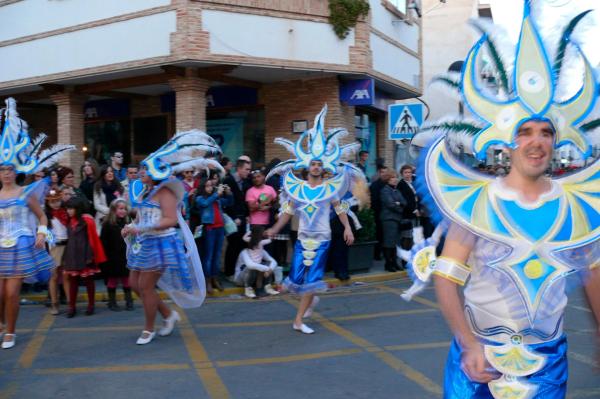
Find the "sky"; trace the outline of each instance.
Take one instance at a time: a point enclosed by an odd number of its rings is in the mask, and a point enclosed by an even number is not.
[[[596,0],[533,0],[533,5],[537,7],[541,6],[542,24],[540,28],[544,31],[557,34],[561,31],[556,26],[564,26],[565,22],[582,12],[589,9],[593,10],[580,25],[582,29],[573,37],[581,46],[593,66],[600,66],[600,46],[596,43],[600,35],[600,1]],[[480,3],[489,3],[492,9],[492,13],[495,23],[503,27],[507,31],[512,42],[516,43],[520,29],[523,5],[523,0],[481,0]]]

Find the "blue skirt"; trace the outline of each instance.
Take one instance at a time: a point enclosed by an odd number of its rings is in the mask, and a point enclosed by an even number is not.
[[[546,357],[546,363],[542,369],[526,378],[527,383],[537,385],[537,391],[531,399],[565,399],[568,373],[567,354],[567,343],[566,336],[564,335],[558,339],[544,343],[527,345],[530,350]],[[453,340],[448,357],[445,370],[444,387],[444,399],[493,399],[487,384],[470,381],[468,377],[462,370],[460,366],[462,351],[456,340]]]
[[[192,288],[192,284],[188,261],[183,243],[179,236],[176,233],[168,236],[152,237],[146,238],[140,243],[141,247],[136,254],[130,245],[127,254],[128,267],[130,270],[144,272],[159,272],[163,274],[162,279],[170,281],[175,288],[181,290],[188,290]]]
[[[27,278],[28,282],[34,282],[38,281],[42,282],[47,281],[50,276],[50,272],[55,266],[53,259],[45,249],[34,248],[35,238],[32,236],[22,236],[17,239],[17,243],[13,247],[7,248],[0,248],[0,278]]]
[[[299,294],[322,292],[327,291],[327,285],[323,280],[330,241],[321,241],[319,247],[314,250],[315,254],[312,259],[305,259],[303,252],[307,250],[302,246],[301,240],[297,240],[295,245],[293,258],[288,277],[283,281],[283,285],[291,292]],[[312,261],[310,266],[305,264],[307,260]]]

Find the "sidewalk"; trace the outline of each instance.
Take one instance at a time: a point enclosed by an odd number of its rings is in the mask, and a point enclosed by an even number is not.
[[[333,277],[333,272],[326,273],[324,281],[328,284],[330,288],[341,286],[359,285],[363,283],[368,283],[384,281],[390,281],[407,277],[406,271],[396,272],[388,272],[384,270],[384,261],[373,261],[371,268],[351,275],[350,281],[343,282]],[[224,278],[221,278],[221,283],[224,287],[224,291],[220,291],[214,290],[213,294],[206,297],[211,298],[235,296],[239,296],[243,295],[244,291],[243,287],[238,287]],[[32,304],[43,303],[47,297],[47,290],[39,292],[29,292],[21,295],[21,300],[23,304]],[[106,287],[102,280],[96,280],[96,301],[100,302],[107,301],[107,296]],[[78,301],[87,301],[85,287],[80,287]],[[117,300],[123,301],[123,293],[120,287],[117,291]],[[166,299],[168,295],[161,291],[160,294],[161,298]]]

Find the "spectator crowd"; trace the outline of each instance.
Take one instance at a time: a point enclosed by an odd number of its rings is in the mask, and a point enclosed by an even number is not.
[[[214,169],[184,171],[179,177],[185,190],[183,215],[195,237],[203,268],[208,294],[223,290],[223,278],[244,288],[244,295],[250,298],[278,294],[281,281],[289,263],[287,246],[296,242],[298,223],[294,219],[277,235],[270,239],[264,239],[264,231],[275,223],[279,209],[280,176],[276,175],[266,179],[271,168],[279,163],[276,158],[263,167],[257,167],[248,156],[242,155],[235,162],[224,156],[220,161],[224,172]],[[59,302],[68,304],[67,317],[74,317],[77,313],[75,302],[80,284],[85,286],[88,298],[86,314],[94,314],[95,280],[102,279],[106,285],[109,310],[120,311],[123,307],[117,303],[117,288],[122,287],[125,300],[124,309],[133,310],[133,302],[126,264],[127,247],[119,232],[134,218],[128,200],[128,185],[138,177],[139,165],[125,165],[122,152],[114,152],[106,164],[100,165],[93,159],[88,159],[80,166],[78,186],[73,169],[59,164],[32,177],[37,181],[48,176],[51,187],[44,203],[55,243],[48,249],[58,266],[48,284],[48,303],[52,314],[59,314]],[[368,177],[370,199],[376,234],[374,260],[385,260],[385,271],[394,272],[405,269],[396,256],[396,246],[406,249],[412,247],[412,231],[415,226],[422,226],[426,235],[434,230],[413,186],[415,168],[406,164],[398,171],[386,167],[378,158],[376,175]],[[336,217],[332,217],[332,254],[327,265],[341,281],[349,280],[348,263],[348,248],[343,239],[343,229]],[[369,152],[360,151],[356,165],[366,173]],[[350,222],[354,231],[360,228],[360,222],[356,218]]]

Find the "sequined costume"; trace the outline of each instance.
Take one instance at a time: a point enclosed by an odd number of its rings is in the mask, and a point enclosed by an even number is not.
[[[483,47],[496,48],[491,35],[485,34],[469,53],[457,86],[476,119],[448,119],[427,125],[420,135],[434,138],[422,155],[422,168],[425,182],[420,189],[422,196],[429,197],[429,207],[438,211],[445,225],[452,225],[473,248],[468,261],[464,264],[451,258],[435,256],[435,242],[420,241],[409,255],[415,285],[405,295],[407,300],[435,274],[464,287],[464,314],[471,331],[483,346],[485,358],[500,377],[486,384],[470,381],[461,367],[461,349],[456,340],[452,345],[446,367],[445,398],[501,398],[505,399],[564,398],[567,378],[566,338],[563,332],[563,318],[567,300],[567,277],[577,273],[586,277],[590,269],[596,266],[600,253],[600,162],[595,160],[581,170],[564,177],[552,177],[549,189],[534,202],[524,202],[519,192],[509,188],[502,179],[476,172],[462,161],[460,152],[471,152],[477,159],[483,159],[489,146],[501,144],[516,149],[516,130],[527,121],[547,122],[554,129],[554,148],[569,144],[586,160],[592,147],[587,132],[597,121],[590,122],[588,116],[594,105],[598,90],[593,69],[570,34],[586,13],[575,18],[565,30],[553,63],[549,59],[546,45],[539,34],[526,0],[520,39],[516,51],[512,83],[508,76],[509,67],[496,60],[499,83],[498,98],[491,98],[489,90],[483,90],[477,78],[476,67]],[[581,62],[580,90],[568,99],[557,99],[556,91],[566,50],[572,51]]]
[[[338,140],[348,132],[344,129],[332,129],[327,136],[324,131],[324,121],[327,110],[326,105],[315,119],[314,127],[302,134],[296,143],[283,139],[276,139],[275,142],[284,146],[295,155],[295,159],[285,161],[275,167],[267,178],[276,173],[282,174],[282,192],[280,196],[281,212],[299,216],[298,239],[294,248],[294,253],[289,275],[284,281],[284,285],[292,292],[305,293],[324,291],[328,286],[322,281],[327,258],[327,254],[331,238],[330,219],[331,203],[340,202],[335,208],[336,213],[352,215],[347,201],[342,199],[356,181],[365,179],[361,170],[348,163],[339,161],[340,156],[346,152],[356,150],[358,142],[339,147]],[[308,168],[313,159],[322,162],[324,171],[331,173],[332,177],[325,179],[318,185],[312,186],[306,181],[296,176],[292,170]],[[302,146],[307,140],[306,151]]]

